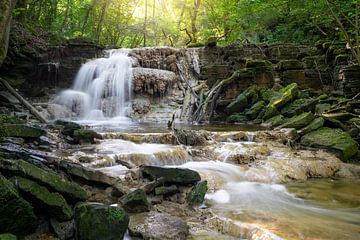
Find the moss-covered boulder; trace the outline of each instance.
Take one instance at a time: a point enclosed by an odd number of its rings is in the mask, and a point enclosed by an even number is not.
[[[102,139],[102,136],[94,131],[93,130],[85,129],[74,130],[74,136],[73,136],[75,143],[86,144],[93,144],[95,143],[95,139]]]
[[[316,130],[320,128],[324,125],[325,120],[321,117],[317,117],[319,118],[314,119],[310,124],[303,128],[298,132],[301,135],[303,135]]]
[[[290,59],[292,60],[283,60],[278,63],[278,68],[280,71],[293,70],[300,69],[304,69],[305,65],[304,63],[300,61],[295,59]]]
[[[0,234],[0,240],[17,240],[17,237],[15,235],[8,233],[4,233],[6,234]]]
[[[146,194],[143,189],[138,189],[134,191],[127,194],[120,198],[120,202],[122,206],[127,212],[132,213],[137,213],[150,211],[150,204],[147,199]]]
[[[156,187],[155,190],[155,194],[158,195],[172,195],[179,192],[179,188],[175,185],[172,185],[168,186],[164,186]]]
[[[74,122],[66,121],[62,120],[58,120],[54,122],[55,125],[60,127],[61,129],[61,133],[66,136],[73,137],[74,137],[74,132],[77,130],[83,129],[81,125]]]
[[[279,114],[279,115],[273,117],[265,121],[265,124],[271,126],[271,127],[275,127],[280,125],[284,123],[285,121],[285,117],[283,115]]]
[[[260,98],[266,102],[267,103],[268,103],[273,99],[279,95],[279,92],[277,90],[271,89],[263,89],[261,90],[260,91]]]
[[[226,118],[226,121],[230,123],[235,123],[246,122],[250,120],[243,114],[234,114]]]
[[[314,114],[311,112],[306,112],[299,115],[298,115],[286,120],[285,123],[280,126],[282,128],[291,128],[300,129],[306,126],[312,122],[315,118]]]
[[[38,167],[25,161],[21,160],[10,160],[0,159],[0,171],[11,175],[15,175],[27,178],[33,180],[38,183],[46,187],[52,191],[58,192],[68,199],[72,201],[87,200],[87,193],[82,187],[75,183],[67,180],[63,178],[58,174]]]
[[[287,117],[292,117],[292,116],[300,114],[306,111],[313,111],[315,107],[317,100],[310,98],[307,98],[303,99],[297,99],[294,101],[284,106],[281,111],[282,115],[286,116]]]
[[[248,105],[255,103],[258,99],[258,94],[256,89],[255,86],[251,86],[244,91],[232,102],[226,107],[226,112],[230,114],[233,113],[240,112],[245,109]]]
[[[188,193],[187,200],[190,206],[193,206],[202,204],[204,201],[205,195],[208,189],[207,182],[208,181],[200,181],[194,186],[189,194]]]
[[[264,113],[262,114],[262,118],[265,120],[269,119],[280,114],[280,113],[277,109],[277,108],[271,105],[267,105],[263,111]]]
[[[271,106],[276,108],[278,109],[290,102],[294,100],[298,95],[299,91],[298,89],[298,85],[295,83],[291,83],[293,84],[290,84],[279,91],[279,95],[273,98],[270,103]]]
[[[0,232],[4,233],[12,233],[18,235],[25,235],[31,233],[36,227],[37,223],[37,219],[34,213],[34,210],[30,203],[23,199],[18,193],[15,188],[13,184],[0,174]]]
[[[0,114],[0,124],[22,124],[25,122],[23,121],[17,117],[12,115],[4,114]]]
[[[140,169],[143,175],[148,178],[152,180],[160,179],[161,178],[164,183],[176,184],[183,185],[193,184],[201,180],[200,174],[192,170],[183,168],[168,168],[152,166],[141,166]]]
[[[326,111],[330,110],[331,106],[331,104],[327,103],[318,103],[320,104],[316,104],[315,109],[315,113],[320,114],[325,112]]]
[[[257,69],[266,69],[271,68],[271,62],[267,60],[257,59],[248,59],[246,62],[245,66],[246,68]]]
[[[120,207],[110,206],[98,203],[82,203],[77,205],[75,209],[75,213],[76,235],[77,239],[86,240],[115,240],[122,239],[128,227],[129,222],[129,218],[124,210]]]
[[[46,135],[46,131],[40,128],[26,125],[22,124],[3,124],[0,129],[0,137],[12,137],[31,138],[37,138],[41,136]]]
[[[252,120],[256,118],[263,109],[265,106],[265,102],[263,101],[258,101],[258,102],[251,106],[251,108],[245,112],[245,116],[250,119]]]
[[[347,160],[353,156],[358,153],[358,143],[350,137],[350,135],[340,129],[333,129],[324,127],[309,133],[305,135],[301,138],[301,144],[306,146],[317,147],[321,148],[328,149],[334,152],[343,160]]]
[[[68,205],[65,199],[58,193],[52,193],[48,191],[48,189],[30,180],[20,177],[16,177],[12,179],[14,184],[15,184],[22,195],[26,197],[26,199],[33,203],[35,207],[39,209],[39,211],[47,213],[50,216],[60,220],[64,221],[68,220],[72,218],[73,214],[72,208]]]

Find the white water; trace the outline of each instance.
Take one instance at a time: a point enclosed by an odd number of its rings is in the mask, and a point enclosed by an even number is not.
[[[88,121],[103,121],[114,117],[124,119],[131,108],[132,76],[132,61],[125,50],[120,49],[118,50],[111,50],[107,51],[107,57],[93,60],[86,63],[82,66],[77,75],[74,84],[72,88],[62,92],[55,98],[54,102],[65,106],[77,115],[78,119]]]

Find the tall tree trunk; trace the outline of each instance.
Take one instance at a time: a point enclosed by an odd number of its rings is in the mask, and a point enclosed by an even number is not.
[[[191,15],[191,28],[192,40],[195,44],[197,41],[197,34],[198,30],[196,24],[197,24],[197,20],[198,12],[200,8],[201,4],[201,0],[194,0],[194,6],[193,11]]]
[[[12,12],[15,6],[15,0],[1,0],[0,3],[0,67],[7,54],[9,37],[10,30],[12,17]]]
[[[106,11],[108,6],[109,0],[104,0],[103,3],[99,17],[98,22],[98,23],[96,31],[96,39],[99,44],[100,41],[100,37],[103,24],[104,19],[106,14]]]
[[[149,1],[145,0],[145,16],[144,20],[143,35],[143,46],[146,47],[146,37],[147,31],[146,33],[147,23],[147,14],[148,6],[148,2]]]
[[[93,10],[95,5],[97,1],[98,0],[92,0],[92,1],[87,10],[85,15],[81,29],[81,33],[84,34],[86,26],[90,16],[91,11]]]

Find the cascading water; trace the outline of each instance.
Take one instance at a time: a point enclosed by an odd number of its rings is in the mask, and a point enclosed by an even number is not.
[[[112,50],[107,51],[107,57],[93,60],[86,63],[82,66],[77,75],[72,89],[66,90],[61,93],[55,98],[54,102],[65,106],[75,113],[78,118],[84,120],[103,120],[115,117],[126,117],[127,113],[131,108],[132,76],[132,60],[124,49]]]

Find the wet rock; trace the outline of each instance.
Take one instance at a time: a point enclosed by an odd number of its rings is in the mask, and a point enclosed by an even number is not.
[[[190,206],[193,206],[202,204],[204,201],[205,195],[208,189],[207,182],[208,181],[200,181],[193,187],[191,191],[187,197],[187,200]]]
[[[199,131],[182,129],[175,129],[175,131],[174,131],[177,138],[180,143],[189,146],[198,146],[205,145],[207,141],[206,140],[206,139]]]
[[[170,214],[151,211],[148,213],[144,213],[133,215],[130,218],[129,229],[131,236],[140,237],[146,240],[164,240],[166,239],[185,240],[189,233],[189,228],[185,221],[178,217],[172,216]]]
[[[325,127],[309,133],[305,135],[301,138],[301,144],[307,146],[323,148],[330,150],[334,152],[343,160],[347,160],[353,156],[358,152],[358,143],[351,138],[350,135],[340,129],[333,129]]]
[[[306,112],[300,115],[296,116],[295,116],[285,121],[286,122],[279,127],[281,128],[293,128],[300,129],[306,126],[311,123],[314,119],[315,117],[313,113],[311,112]]]
[[[63,221],[71,219],[73,215],[73,212],[71,208],[67,203],[65,199],[58,193],[50,193],[47,188],[41,186],[34,182],[30,180],[19,177],[14,177],[16,178],[12,179],[14,183],[17,187],[20,192],[39,209],[42,211],[44,211],[51,216]]]
[[[169,185],[171,186],[166,186],[156,187],[155,190],[155,194],[158,195],[171,195],[179,192],[179,190],[177,186],[175,185]]]
[[[251,108],[245,112],[246,117],[248,117],[250,119],[255,119],[263,109],[265,106],[265,102],[263,101],[258,101],[258,102],[251,106]]]
[[[149,99],[147,98],[135,98],[132,102],[132,109],[135,115],[144,115],[148,113],[151,109],[151,103]]]
[[[19,235],[25,235],[31,232],[35,229],[37,223],[37,219],[34,213],[33,207],[25,200],[21,197],[20,197],[12,183],[0,175],[0,232],[7,232]]]
[[[226,121],[230,123],[243,122],[247,122],[250,120],[243,114],[234,114],[232,115],[228,117],[227,117]]]
[[[275,127],[280,125],[284,123],[285,121],[285,117],[282,115],[280,114],[276,116],[269,119],[265,121],[265,124],[267,124],[271,126],[271,127]]]
[[[324,125],[324,121],[325,122],[323,118],[319,117],[319,118],[314,119],[309,125],[301,129],[298,133],[301,135],[303,135],[316,130],[320,128]]]
[[[244,91],[232,102],[226,107],[226,112],[230,114],[233,113],[240,112],[246,108],[249,104],[251,104],[255,103],[258,99],[258,94],[256,88],[253,86],[251,86]]]
[[[68,119],[72,117],[73,115],[73,114],[70,109],[63,105],[52,103],[53,104],[48,104],[46,109],[49,115],[49,118],[52,119]]]
[[[297,99],[294,101],[286,105],[281,111],[282,114],[287,117],[292,117],[292,116],[300,114],[306,111],[310,111],[314,110],[315,105],[317,101],[317,100],[310,98],[306,98],[304,99]]]
[[[115,240],[122,239],[127,229],[129,222],[129,218],[123,209],[119,207],[105,205],[98,203],[81,203],[76,206],[75,211],[75,215],[76,235],[77,239],[88,240]]]
[[[196,172],[192,170],[183,168],[167,168],[151,166],[143,166],[141,167],[140,167],[142,174],[146,177],[150,178],[151,180],[155,180],[161,178],[163,178],[164,183],[175,184],[185,185],[189,184],[193,184],[201,180],[200,175]]]
[[[271,100],[270,105],[271,106],[277,108],[279,108],[290,102],[296,98],[299,92],[298,90],[298,86],[296,83],[292,83],[287,86],[279,91],[279,95]]]
[[[151,207],[147,199],[145,192],[141,189],[138,189],[125,195],[119,199],[120,202],[122,206],[127,212],[132,213],[137,213],[150,211],[150,207]]]
[[[74,137],[73,135],[74,141],[75,143],[86,144],[93,144],[95,143],[95,139],[102,139],[102,136],[94,131],[92,130],[84,129],[74,130]]]
[[[20,176],[33,180],[38,183],[49,188],[50,190],[58,192],[68,199],[77,201],[78,200],[87,200],[87,192],[81,187],[77,184],[64,179],[59,175],[54,172],[48,171],[22,160],[10,160],[0,159],[0,169],[2,172]]]
[[[54,122],[54,124],[62,127],[61,132],[63,135],[71,137],[74,137],[74,133],[77,129],[78,130],[82,129],[82,126],[79,124],[72,122],[62,120],[58,120]]]
[[[42,129],[37,127],[29,126],[22,124],[3,124],[0,130],[0,136],[5,137],[11,137],[30,138],[38,138],[41,136],[46,134],[45,130]]]
[[[65,240],[69,239],[74,236],[75,232],[75,222],[74,220],[63,222],[59,222],[55,219],[51,219],[50,222],[50,224],[51,228],[60,240]]]

